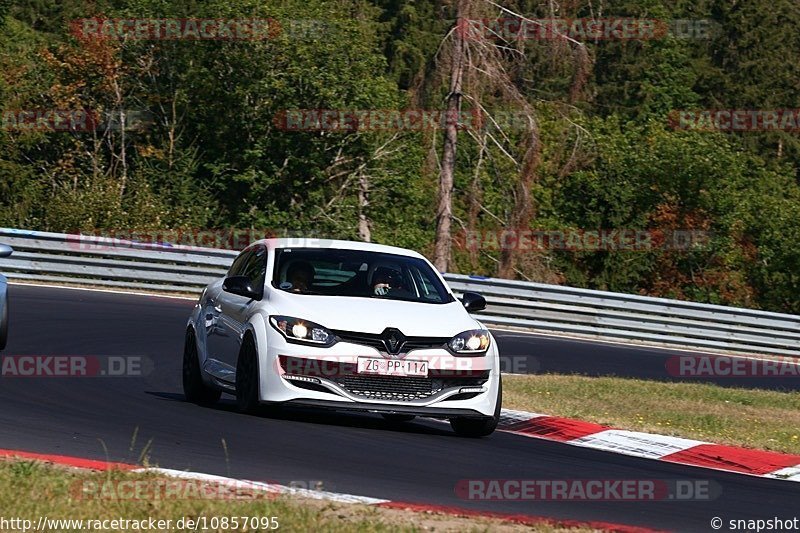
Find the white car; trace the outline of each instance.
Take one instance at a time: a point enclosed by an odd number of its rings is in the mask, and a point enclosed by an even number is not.
[[[187,400],[203,405],[214,404],[223,392],[235,395],[240,410],[253,413],[260,405],[293,405],[380,413],[389,420],[406,421],[418,416],[448,419],[456,433],[467,436],[484,436],[493,432],[498,422],[502,395],[498,348],[492,334],[468,313],[485,308],[484,297],[467,292],[459,302],[440,274],[421,254],[401,248],[360,242],[328,240],[271,239],[253,243],[235,259],[226,277],[210,284],[202,294],[188,322],[183,360],[183,386]]]

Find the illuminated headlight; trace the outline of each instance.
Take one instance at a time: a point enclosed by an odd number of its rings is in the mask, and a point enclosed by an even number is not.
[[[470,330],[461,333],[452,338],[448,343],[448,346],[452,352],[458,355],[468,355],[475,356],[484,355],[490,346],[490,338],[488,330]]]
[[[314,345],[325,347],[332,345],[335,341],[335,337],[329,330],[318,324],[302,319],[286,316],[274,315],[269,318],[270,324],[290,342]]]

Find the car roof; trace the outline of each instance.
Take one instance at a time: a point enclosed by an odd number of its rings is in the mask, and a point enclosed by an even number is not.
[[[321,238],[298,237],[294,238],[287,238],[265,239],[257,242],[265,245],[269,248],[281,249],[290,248],[296,249],[305,248],[332,249],[368,251],[399,255],[425,259],[422,255],[415,251],[405,248],[359,241],[340,240]]]

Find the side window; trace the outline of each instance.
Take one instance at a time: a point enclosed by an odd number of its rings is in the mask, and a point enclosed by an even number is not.
[[[421,296],[423,299],[436,302],[441,302],[442,299],[431,279],[425,274],[415,267],[413,270],[414,277],[419,281]]]
[[[252,250],[241,275],[246,276],[250,279],[252,286],[257,292],[262,292],[264,287],[266,272],[267,249],[263,246],[258,246]]]
[[[244,272],[247,263],[253,253],[253,249],[247,249],[241,253],[234,261],[228,272],[227,276],[229,277],[245,275]]]

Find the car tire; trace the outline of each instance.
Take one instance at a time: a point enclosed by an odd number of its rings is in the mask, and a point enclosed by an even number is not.
[[[248,333],[245,337],[238,357],[236,371],[235,381],[237,406],[242,413],[254,414],[258,411],[260,406],[259,397],[259,377],[257,355],[257,350],[253,338]]]
[[[487,436],[494,432],[499,422],[501,409],[502,397],[502,379],[498,384],[498,389],[496,407],[493,417],[475,418],[454,418],[450,420],[451,427],[457,435],[465,437],[477,438]]]
[[[393,422],[408,422],[413,420],[417,417],[414,415],[410,415],[395,413],[382,413],[381,416],[388,421]]]
[[[187,401],[204,406],[209,406],[214,404],[221,398],[221,391],[210,387],[203,382],[200,367],[196,340],[193,331],[188,330],[186,334],[182,369],[182,377],[184,394]]]

